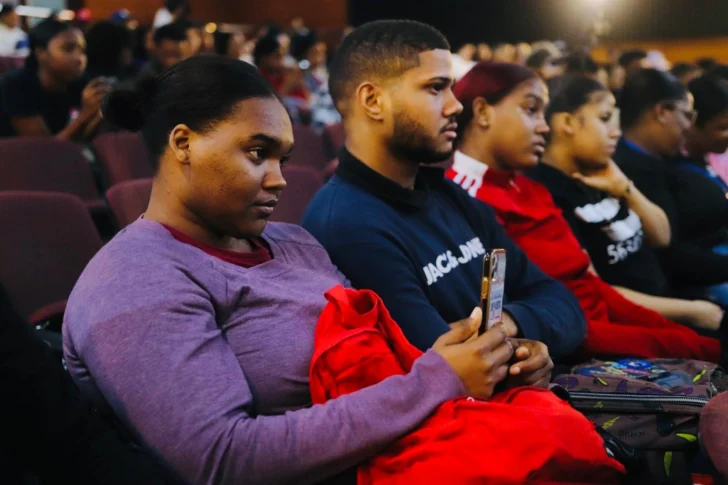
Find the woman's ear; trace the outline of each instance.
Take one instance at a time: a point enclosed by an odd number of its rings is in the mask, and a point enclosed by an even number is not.
[[[190,163],[190,139],[192,134],[192,130],[187,125],[181,124],[174,127],[170,133],[168,143],[169,147],[175,155],[175,157],[181,164],[186,165]]]
[[[577,121],[576,117],[573,114],[561,112],[553,115],[549,124],[551,128],[551,132],[553,135],[562,134],[570,137],[574,135],[575,131],[575,125]]]
[[[580,122],[576,115],[569,113],[564,113],[563,120],[563,125],[564,123],[563,129],[564,133],[568,136],[573,136],[576,130],[576,124]]]
[[[494,115],[494,111],[491,106],[483,97],[478,97],[473,100],[472,106],[473,110],[473,119],[475,120],[475,124],[480,127],[486,129],[492,125]]]

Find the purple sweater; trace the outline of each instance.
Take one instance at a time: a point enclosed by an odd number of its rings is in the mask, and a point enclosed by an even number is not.
[[[312,407],[308,379],[315,325],[325,302],[324,291],[338,284],[347,284],[322,247],[299,226],[270,223],[264,234],[275,259],[249,270],[227,263],[176,240],[162,225],[142,218],[121,232],[94,257],[76,284],[69,301],[64,324],[65,358],[75,382],[101,406],[108,406],[140,438],[192,484],[283,483],[316,483],[354,466],[419,425],[444,401],[465,394],[459,378],[439,355],[429,350],[406,376],[394,376],[361,391]]]

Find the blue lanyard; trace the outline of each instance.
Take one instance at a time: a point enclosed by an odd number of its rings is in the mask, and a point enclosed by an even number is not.
[[[654,156],[652,155],[643,148],[638,145],[635,143],[623,137],[622,136],[622,140],[626,146],[632,150],[644,155],[654,158]]]
[[[684,162],[678,162],[683,167],[708,177],[715,183],[720,187],[724,194],[728,194],[728,185],[715,173],[711,170],[707,168],[702,168],[690,163]]]

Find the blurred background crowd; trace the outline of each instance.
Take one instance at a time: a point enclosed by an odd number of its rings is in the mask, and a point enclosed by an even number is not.
[[[63,105],[83,108],[82,98],[91,112],[94,108],[92,92],[107,93],[109,86],[149,73],[158,74],[180,60],[197,54],[212,53],[241,59],[254,64],[279,93],[296,123],[311,126],[317,133],[340,120],[328,94],[327,62],[353,24],[384,17],[405,17],[428,22],[444,32],[454,47],[455,77],[462,77],[477,60],[507,61],[528,66],[546,79],[566,73],[588,74],[617,93],[629,72],[647,66],[671,71],[685,83],[709,69],[720,70],[728,55],[723,51],[725,29],[715,19],[725,7],[714,1],[696,6],[691,2],[630,2],[623,0],[584,0],[529,2],[490,2],[454,1],[445,8],[436,2],[327,1],[307,2],[267,2],[263,7],[244,1],[239,6],[189,0],[171,0],[164,2],[91,2],[69,2],[46,6],[37,1],[30,5],[3,4],[0,26],[0,74],[16,66],[29,54],[32,43],[51,54],[39,64],[46,77],[58,80],[69,99]],[[63,26],[44,26],[33,37],[31,29],[50,16],[67,26],[77,27],[83,36],[76,39],[77,57],[48,49],[55,35],[62,34]],[[0,105],[0,136],[36,135],[44,129],[38,126],[13,127],[7,119],[17,107]],[[46,118],[47,134],[58,134],[68,122],[59,111],[53,124]],[[97,120],[91,119],[92,128],[73,131],[70,138],[87,139],[97,132]],[[29,95],[34,83],[20,82],[21,90],[4,96]],[[49,78],[41,87],[58,98],[62,97]],[[7,80],[1,89],[13,91]],[[83,88],[91,86],[83,97]]]

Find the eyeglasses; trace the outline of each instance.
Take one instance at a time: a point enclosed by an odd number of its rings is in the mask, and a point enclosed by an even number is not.
[[[698,116],[698,112],[695,110],[686,109],[673,103],[665,103],[664,105],[666,109],[680,112],[686,120],[690,122],[690,124],[694,124]]]

